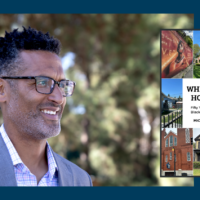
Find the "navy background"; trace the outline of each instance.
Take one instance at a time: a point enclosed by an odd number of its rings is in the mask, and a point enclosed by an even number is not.
[[[124,1],[114,0],[103,0],[99,1],[89,0],[73,0],[69,1],[59,0],[54,1],[50,0],[35,0],[31,1],[19,0],[4,1],[6,0],[0,2],[0,13],[194,13],[194,29],[200,29],[200,5],[196,3],[181,1],[167,0],[169,1],[157,1],[159,0],[150,1],[122,0]],[[104,187],[82,188],[65,187],[55,188],[34,188],[26,187],[28,188],[0,187],[0,200],[8,199],[12,198],[13,200],[18,199],[36,200],[41,199],[50,200],[48,199],[60,200],[64,199],[68,200],[75,199],[92,199],[96,200],[101,199],[152,199],[169,199],[173,198],[186,199],[184,198],[191,199],[195,197],[199,197],[198,193],[200,184],[200,178],[194,178],[194,187]]]

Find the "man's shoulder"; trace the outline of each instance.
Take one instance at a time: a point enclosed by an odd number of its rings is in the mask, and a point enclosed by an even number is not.
[[[78,186],[84,185],[85,186],[92,186],[92,182],[90,177],[88,173],[75,164],[64,158],[58,154],[54,152],[53,153],[58,165],[58,171],[60,170],[65,171],[65,170],[71,173],[73,180],[74,184]],[[59,169],[59,165],[62,166],[62,169]]]

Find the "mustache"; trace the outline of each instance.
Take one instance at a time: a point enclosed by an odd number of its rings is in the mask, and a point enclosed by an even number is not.
[[[62,106],[57,104],[55,104],[52,102],[47,102],[49,103],[40,104],[39,107],[40,109],[46,107],[55,107],[60,109],[58,110],[62,110]]]

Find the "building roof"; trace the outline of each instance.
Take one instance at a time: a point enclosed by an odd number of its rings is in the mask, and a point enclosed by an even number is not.
[[[179,99],[175,98],[167,96],[162,92],[161,91],[161,95],[172,100],[177,100]]]
[[[165,139],[167,137],[170,132],[171,132],[175,135],[177,136],[178,135],[171,130],[167,133],[166,134],[164,137]]]
[[[194,140],[196,141],[200,141],[200,133]]]

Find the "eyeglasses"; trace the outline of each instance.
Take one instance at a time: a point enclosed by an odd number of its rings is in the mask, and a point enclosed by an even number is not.
[[[55,80],[49,77],[43,76],[20,76],[22,77],[18,76],[20,77],[0,77],[0,78],[5,79],[35,79],[36,86],[36,90],[38,93],[47,94],[51,94],[53,91],[55,87],[55,84],[57,84],[60,89],[61,93],[62,93],[63,97],[71,96],[73,93],[76,83],[72,81],[68,80],[55,81]]]

